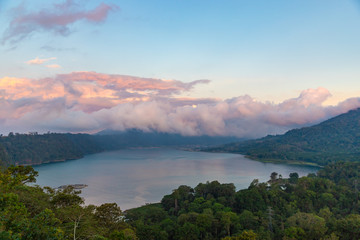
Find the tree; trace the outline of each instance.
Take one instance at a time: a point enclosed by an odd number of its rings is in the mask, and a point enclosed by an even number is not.
[[[289,176],[289,182],[293,184],[297,183],[299,177],[298,173],[294,172],[292,173],[290,173]]]
[[[178,206],[179,208],[178,203],[178,201],[180,197],[180,194],[178,189],[174,190],[172,194],[174,201],[174,208],[175,212],[178,212]]]
[[[38,172],[34,170],[31,166],[11,166],[6,169],[4,173],[0,174],[0,183],[6,183],[1,187],[8,190],[15,187],[15,186],[22,185],[27,183],[36,182],[36,177],[38,176]]]
[[[97,220],[99,224],[104,230],[106,235],[107,235],[116,230],[120,231],[121,230],[127,227],[124,221],[124,217],[122,212],[120,208],[116,203],[105,203],[96,208],[95,213],[95,217]]]
[[[270,182],[274,183],[277,179],[278,175],[278,173],[276,172],[272,172],[270,176]]]
[[[257,234],[256,234],[251,230],[244,230],[238,237],[237,239],[240,240],[256,240],[257,238]]]
[[[59,219],[56,218],[54,213],[50,210],[49,209],[45,209],[44,211],[37,215],[32,219],[30,221],[28,226],[25,231],[23,237],[21,238],[25,240],[42,239],[46,239],[59,240],[64,239],[64,235],[63,232],[60,227],[60,223]]]
[[[199,214],[196,219],[196,225],[198,228],[202,237],[200,238],[204,239],[206,235],[211,235],[212,226],[214,218],[212,214],[202,213],[203,214]]]
[[[256,229],[259,223],[259,218],[257,217],[251,212],[247,210],[244,210],[239,216],[239,222],[243,230],[244,229]]]
[[[238,221],[238,217],[235,213],[231,212],[221,212],[220,219],[220,224],[225,231],[225,232],[227,236],[231,236],[233,232],[232,231],[237,223]]]
[[[119,231],[115,230],[115,231],[111,233],[109,239],[112,240],[136,240],[138,239],[135,232],[131,229],[129,228],[123,229],[125,230]]]
[[[342,237],[342,238],[351,240],[352,239],[360,239],[360,215],[358,214],[350,214],[344,218],[337,221],[336,225],[337,229]]]
[[[319,239],[323,236],[324,236],[326,231],[327,231],[326,223],[324,219],[311,213],[307,213],[299,212],[292,216],[287,219],[287,224],[291,227],[297,227],[303,229],[305,233],[304,238],[304,239],[311,240],[315,240]]]
[[[306,239],[305,236],[306,235],[304,230],[302,228],[294,226],[293,226],[286,229],[285,228],[284,235],[284,240],[291,240],[295,239],[299,240],[304,239],[304,240]]]
[[[121,210],[116,203],[105,203],[96,208],[95,216],[97,217],[102,224],[107,226],[111,226],[118,223],[123,221],[123,215]]]
[[[67,186],[67,187],[61,190],[51,192],[54,194],[51,197],[51,203],[57,208],[62,208],[72,206],[77,206],[83,203],[85,201],[79,196],[77,195],[81,193],[81,191],[77,191],[71,186]]]
[[[180,226],[179,233],[179,239],[182,240],[190,240],[199,239],[200,233],[200,232],[196,225],[192,224],[193,223],[186,222],[181,228]]]
[[[27,210],[23,204],[19,200],[18,196],[13,193],[2,193],[0,190],[0,232],[6,232],[6,234],[4,233],[1,235],[12,237],[16,240],[18,235],[20,239],[29,223],[28,215]],[[8,238],[11,239],[13,238]]]

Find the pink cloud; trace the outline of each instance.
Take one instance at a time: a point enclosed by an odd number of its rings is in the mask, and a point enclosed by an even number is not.
[[[93,132],[109,128],[119,130],[135,128],[147,131],[156,131],[174,133],[179,133],[185,135],[233,135],[241,137],[260,137],[265,135],[282,133],[293,128],[314,124],[350,110],[360,107],[360,98],[351,98],[331,107],[322,105],[331,94],[326,88],[309,89],[302,91],[298,96],[284,101],[278,104],[258,101],[250,96],[246,95],[224,100],[212,98],[194,98],[182,97],[180,94],[191,90],[200,83],[208,83],[208,80],[185,82],[174,80],[166,80],[90,72],[74,72],[67,74],[61,74],[51,78],[35,79],[26,79],[5,77],[0,80],[0,118],[2,131],[33,131],[70,131]]]
[[[112,75],[93,72],[72,72],[74,73],[56,75],[54,78],[34,79],[25,79],[7,77],[0,79],[0,89],[1,97],[8,100],[16,100],[30,98],[45,101],[58,98],[65,98],[68,105],[67,107],[82,111],[89,112],[97,111],[103,108],[110,108],[122,103],[131,102],[141,102],[153,100],[160,97],[169,99],[169,97],[183,92],[189,91],[197,84],[210,82],[207,80],[200,80],[187,83],[175,80],[166,80],[136,77],[121,75]],[[186,101],[179,99],[178,102],[183,101],[183,105]]]
[[[2,38],[2,43],[10,42],[14,44],[27,37],[34,32],[48,31],[65,36],[71,33],[70,26],[75,23],[82,20],[93,23],[100,23],[106,19],[110,11],[114,11],[120,9],[114,5],[113,6],[103,3],[102,3],[92,10],[83,10],[72,0],[68,0],[62,4],[55,4],[50,8],[45,8],[35,12],[28,12],[23,5],[21,5],[13,11],[14,15]]]
[[[135,91],[140,94],[144,96],[153,95],[155,94],[160,95],[166,95],[177,94],[183,91],[188,91],[192,89],[196,84],[203,83],[209,83],[209,80],[198,80],[187,83],[175,80],[167,80],[147,78],[136,77],[132,76],[120,75],[115,75],[105,74],[93,72],[72,72],[74,73],[59,75],[55,78],[65,83],[72,84],[76,88],[75,82],[81,83],[82,86],[93,86],[94,83],[101,88],[116,92],[122,90],[126,90],[130,93]]]
[[[57,58],[53,57],[45,59],[41,59],[37,57],[34,59],[32,59],[26,62],[27,64],[32,65],[40,65],[51,60],[55,60]]]
[[[61,68],[61,66],[57,64],[49,64],[51,65],[46,65],[47,68],[56,69]]]

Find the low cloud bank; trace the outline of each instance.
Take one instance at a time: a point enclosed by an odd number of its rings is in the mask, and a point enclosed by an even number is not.
[[[258,101],[247,95],[224,100],[211,98],[184,98],[179,95],[190,91],[199,84],[208,84],[209,80],[199,80],[187,83],[175,80],[167,80],[118,75],[112,75],[93,72],[74,72],[58,75],[52,78],[36,79],[24,79],[7,77],[0,79],[0,114],[1,132],[17,131],[22,132],[34,131],[94,132],[106,129],[123,130],[135,128],[147,131],[178,133],[189,136],[200,135],[214,135],[246,137],[259,137],[269,134],[281,133],[292,128],[314,124],[352,109],[360,107],[360,98],[351,98],[344,101],[335,106],[325,106],[321,104],[332,95],[325,88],[309,89],[302,91],[298,97],[288,99],[280,103],[264,102]]]

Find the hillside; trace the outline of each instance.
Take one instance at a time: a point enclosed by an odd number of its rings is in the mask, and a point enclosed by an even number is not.
[[[206,151],[217,152],[227,152],[244,154],[250,158],[263,161],[282,162],[304,162],[324,165],[330,162],[339,160],[354,161],[360,160],[360,109],[356,109],[330,119],[314,126],[291,130],[283,135],[269,136],[263,138],[236,143],[227,144],[217,147],[205,149]]]
[[[10,133],[7,137],[3,136],[0,139],[0,160],[2,160],[4,165],[20,165],[18,164],[30,165],[39,164],[48,162],[61,161],[72,159],[77,159],[82,157],[86,154],[96,153],[102,151],[102,148],[92,139],[91,135],[85,134],[59,134],[55,133],[45,134],[14,134]]]
[[[85,155],[105,151],[117,150],[126,148],[141,147],[186,147],[213,146],[241,140],[233,137],[193,136],[187,137],[176,134],[149,132],[145,132],[138,130],[130,130],[123,132],[106,131],[96,135],[82,134],[63,134],[57,133],[39,134],[35,133],[27,134],[9,133],[9,136],[0,136],[0,165],[34,165],[43,163],[61,161],[81,158]]]
[[[212,136],[183,136],[179,134],[172,133],[150,132],[146,132],[139,130],[135,129],[131,129],[126,131],[119,131],[105,130],[98,133],[94,136],[95,141],[103,148],[106,150],[115,150],[128,147],[169,147],[173,146],[180,147],[211,146],[217,146],[215,145],[230,143],[236,141],[242,141],[243,139],[238,138],[234,137]]]

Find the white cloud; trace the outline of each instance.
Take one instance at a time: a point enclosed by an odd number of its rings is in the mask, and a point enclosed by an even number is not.
[[[37,57],[34,59],[32,59],[26,62],[27,64],[32,65],[40,65],[44,63],[49,61],[54,60],[57,58],[55,57],[48,58],[42,59],[41,59]]]

